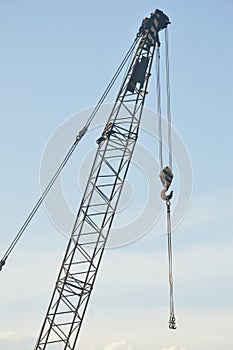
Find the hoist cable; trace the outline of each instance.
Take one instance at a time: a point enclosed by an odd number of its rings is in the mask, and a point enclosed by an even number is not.
[[[1,271],[6,262],[7,259],[21,237],[34,216],[45,198],[49,192],[55,182],[61,173],[71,156],[82,137],[84,136],[88,129],[88,128],[96,115],[108,94],[118,77],[131,55],[134,50],[137,43],[139,39],[137,36],[136,38],[125,56],[113,77],[104,92],[100,99],[97,103],[95,107],[87,121],[85,125],[79,133],[76,138],[76,139],[70,148],[65,157],[53,176],[45,189],[38,200],[27,218],[16,235],[12,242],[8,248],[0,261],[0,271]]]
[[[166,80],[166,98],[167,130],[168,152],[169,163],[169,167],[172,172],[172,137],[171,114],[170,91],[170,84],[169,63],[168,40],[168,30],[166,27],[165,32],[165,58]],[[161,98],[160,65],[160,48],[159,43],[157,43],[156,50],[156,64],[157,86],[157,105],[158,127],[159,149],[159,157],[160,167],[162,170],[164,166],[163,161],[163,140],[162,121],[161,102]]]
[[[168,248],[168,252],[169,272],[169,276],[170,296],[170,309],[169,328],[172,329],[176,329],[176,322],[174,308],[174,301],[173,282],[173,271],[172,252],[172,239],[171,235],[172,235],[171,229],[171,225],[170,206],[171,206],[170,201],[168,201],[166,202],[167,210],[167,230]]]
[[[168,141],[169,161],[169,166],[172,172],[172,134],[171,117],[171,113],[170,94],[170,82],[169,63],[169,51],[168,53],[169,48],[168,35],[168,31],[166,27],[165,32],[165,56],[166,76],[166,94],[167,102],[166,100],[167,112],[168,132]]]
[[[159,44],[157,41],[156,46],[156,72],[157,80],[156,84],[157,102],[157,107],[158,125],[159,151],[159,155],[160,169],[164,168],[163,167],[163,145],[162,128],[162,124],[161,105],[161,97],[160,70],[160,51]]]
[[[170,201],[173,195],[173,191],[170,192],[170,194],[166,194],[166,193],[172,182],[173,177],[172,168],[173,157],[172,156],[172,133],[171,118],[170,95],[170,88],[169,65],[168,38],[168,32],[166,27],[165,32],[165,59],[166,91],[166,104],[167,126],[168,159],[169,166],[164,167],[163,161],[163,130],[162,123],[161,100],[160,63],[160,52],[159,48],[161,44],[157,43],[156,50],[156,70],[157,80],[156,84],[157,94],[157,106],[159,149],[159,160],[161,172],[160,173],[160,178],[162,182],[163,186],[163,190],[161,192],[161,198],[166,202],[167,214],[167,230],[168,258],[169,280],[169,290],[170,306],[169,329],[176,329],[176,322],[174,308],[173,274],[172,249],[172,238],[171,215],[171,211],[170,209],[171,205]]]
[[[167,229],[168,251],[168,259],[169,275],[170,297],[170,306],[169,329],[176,329],[176,323],[174,307],[174,302],[173,279],[173,275],[172,242],[172,238],[171,215],[170,205],[171,206],[170,200],[166,200],[167,212]],[[166,28],[165,33],[165,59],[166,81],[166,102],[167,112],[167,128],[168,148],[169,156],[168,154],[169,166],[169,170],[172,175],[172,164],[173,160],[172,155],[172,133],[171,118],[170,95],[170,86],[169,65],[169,61],[168,38],[168,31]],[[171,194],[172,197],[173,190]]]

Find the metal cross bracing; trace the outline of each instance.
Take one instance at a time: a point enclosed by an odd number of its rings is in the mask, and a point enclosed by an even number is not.
[[[81,203],[57,280],[52,297],[35,349],[40,350],[50,349],[57,350],[74,350],[91,293],[113,220],[137,139],[149,78],[151,74],[151,67],[156,45],[158,44],[158,32],[167,26],[169,18],[160,11],[156,10],[146,22],[139,32],[141,38],[135,54],[123,82],[101,137],[97,141],[98,147]]]

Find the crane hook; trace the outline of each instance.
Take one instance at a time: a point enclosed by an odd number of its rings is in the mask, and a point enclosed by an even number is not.
[[[170,192],[170,194],[166,194],[172,182],[173,176],[171,169],[167,166],[163,168],[160,173],[160,178],[163,185],[163,189],[160,194],[162,199],[166,201],[168,201],[172,198],[173,194],[173,191]]]
[[[168,189],[169,188],[165,188],[161,191],[160,195],[163,200],[169,202],[173,195],[173,191],[170,192],[170,194],[166,194],[166,192]]]

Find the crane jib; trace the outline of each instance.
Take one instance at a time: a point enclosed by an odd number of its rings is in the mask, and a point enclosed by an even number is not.
[[[97,141],[97,150],[80,205],[57,280],[55,284],[54,291],[34,350],[48,350],[55,345],[60,350],[74,350],[90,297],[116,211],[137,140],[138,133],[148,86],[155,49],[158,44],[158,32],[169,24],[169,18],[161,11],[157,10],[148,18],[144,19],[136,38],[140,39],[134,55],[129,65],[113,107],[101,136]]]

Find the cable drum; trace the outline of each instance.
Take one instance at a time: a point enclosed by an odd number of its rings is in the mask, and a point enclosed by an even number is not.
[[[123,246],[131,243],[142,237],[152,229],[158,222],[163,209],[163,204],[159,196],[161,189],[161,183],[157,175],[160,171],[159,161],[155,155],[155,151],[159,137],[156,125],[157,113],[144,107],[144,109],[139,136],[128,175],[123,188],[122,194],[107,244],[108,248]],[[44,204],[49,217],[60,232],[68,238],[76,215],[75,211],[82,196],[82,192],[85,187],[89,172],[97,146],[96,141],[105,126],[107,116],[112,108],[112,103],[102,106],[85,138],[79,146],[79,150],[72,161],[71,169],[67,169],[54,185],[52,190],[45,200]],[[176,193],[172,216],[173,230],[177,228],[183,219],[188,207],[192,191],[192,168],[190,158],[185,145],[177,131],[172,127],[173,139],[173,152],[174,170],[176,178]],[[40,172],[41,192],[45,187],[47,182],[69,145],[70,141],[90,113],[89,108],[70,117],[56,129],[45,148],[42,158]],[[167,119],[162,118],[162,129],[167,130]],[[163,147],[168,148],[167,140],[164,136]]]

